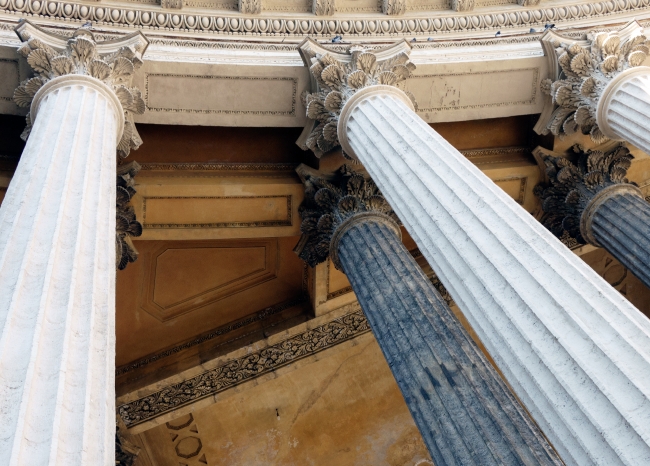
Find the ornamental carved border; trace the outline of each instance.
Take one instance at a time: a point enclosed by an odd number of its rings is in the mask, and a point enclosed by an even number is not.
[[[238,35],[258,34],[265,36],[285,35],[294,36],[330,37],[336,35],[361,36],[371,34],[383,35],[402,34],[458,33],[519,27],[538,26],[547,23],[561,24],[567,21],[606,17],[619,13],[647,10],[650,6],[650,0],[604,0],[584,3],[579,2],[548,4],[541,3],[538,7],[524,7],[486,12],[476,11],[454,12],[435,18],[380,16],[368,19],[355,17],[346,18],[320,17],[294,18],[278,15],[244,15],[240,13],[211,14],[207,12],[203,14],[176,10],[166,11],[151,5],[135,5],[75,4],[60,0],[45,1],[39,0],[0,0],[0,10],[24,17],[37,16],[44,18],[71,21],[102,23],[107,26],[121,26],[131,28],[175,31],[210,32]]]
[[[130,428],[197,401],[216,394],[273,371],[370,331],[369,325],[362,311],[359,310],[333,320],[327,323],[242,357],[230,361],[220,366],[184,381],[170,385],[152,394],[121,405],[116,409],[126,426]]]

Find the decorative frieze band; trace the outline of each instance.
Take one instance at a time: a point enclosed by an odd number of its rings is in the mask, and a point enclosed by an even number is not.
[[[246,17],[241,14],[225,15],[186,13],[179,10],[168,11],[157,9],[148,10],[142,5],[109,6],[101,3],[96,5],[78,4],[55,0],[46,2],[41,0],[0,0],[0,11],[12,12],[21,15],[70,20],[133,28],[213,32],[239,35],[258,34],[265,36],[281,35],[314,36],[350,35],[425,34],[440,32],[457,33],[481,30],[495,30],[513,27],[523,27],[606,16],[650,8],[650,0],[635,0],[603,1],[570,4],[560,3],[553,5],[540,4],[543,8],[524,8],[517,10],[482,12],[469,11],[433,18],[411,17],[388,17],[380,19],[349,17],[323,19],[317,16],[313,18],[305,17],[295,19],[284,16]]]
[[[357,311],[335,319],[327,323],[242,357],[227,362],[220,366],[189,379],[166,387],[152,394],[118,406],[118,412],[125,424],[129,428],[157,417],[183,406],[224,391],[235,386],[266,374],[299,360],[370,331],[368,323],[362,311]]]

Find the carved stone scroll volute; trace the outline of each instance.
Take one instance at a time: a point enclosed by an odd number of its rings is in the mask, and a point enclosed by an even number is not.
[[[142,64],[142,55],[147,43],[141,33],[133,33],[125,39],[128,44],[111,53],[101,53],[93,33],[88,28],[79,28],[69,40],[45,31],[25,21],[15,30],[25,42],[18,50],[34,71],[36,76],[21,83],[14,93],[13,100],[20,107],[30,107],[39,89],[48,82],[60,76],[69,75],[83,75],[95,78],[111,87],[121,104],[124,111],[124,130],[117,148],[118,154],[122,157],[128,156],[131,149],[137,149],[142,142],[133,121],[133,114],[142,114],[145,110],[145,104],[139,89],[131,86],[134,73]],[[31,130],[34,116],[30,112],[27,116],[27,126],[21,137],[26,140]]]
[[[410,45],[405,41],[401,41],[387,48],[375,50],[371,50],[358,46],[351,47],[349,53],[343,54],[330,51],[310,39],[305,39],[299,48],[304,64],[310,68],[313,92],[304,95],[304,102],[309,121],[297,143],[304,150],[311,149],[317,157],[339,146],[337,124],[342,110],[346,102],[359,90],[377,85],[396,86],[411,76],[416,67],[409,59]],[[415,106],[415,99],[410,93],[406,93]]]
[[[604,150],[585,150],[576,145],[567,156],[536,151],[536,155],[546,167],[545,172],[548,182],[539,184],[535,188],[535,194],[540,198],[543,212],[541,222],[557,237],[562,240],[566,234],[583,244],[594,242],[586,238],[584,213],[591,201],[605,189],[615,185],[629,184],[631,188],[636,189],[634,184],[629,183],[626,177],[633,158],[626,147],[620,145]]]
[[[534,130],[540,134],[552,134],[561,137],[573,134],[579,131],[589,136],[597,144],[605,142],[608,138],[599,124],[599,103],[607,86],[618,76],[633,68],[641,67],[650,53],[650,42],[637,22],[633,21],[619,31],[592,33],[587,34],[585,39],[579,40],[564,37],[550,30],[540,40],[549,64],[550,77],[542,81],[541,88],[549,97]]]
[[[347,165],[343,165],[334,174],[327,175],[302,165],[296,169],[305,186],[305,198],[299,210],[302,219],[301,230],[302,236],[294,251],[312,267],[330,257],[335,266],[340,269],[337,247],[337,229],[354,221],[372,216],[378,220],[388,224],[400,235],[397,218],[375,184],[371,179]]]

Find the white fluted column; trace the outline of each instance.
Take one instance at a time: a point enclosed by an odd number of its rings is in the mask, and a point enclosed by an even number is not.
[[[344,150],[362,162],[470,323],[513,388],[567,464],[633,465],[650,464],[650,321],[414,113],[408,96],[392,86],[374,86],[362,89],[347,101],[339,119],[338,136]]]
[[[114,465],[115,409],[114,403],[116,222],[116,158],[140,144],[130,115],[145,107],[137,89],[128,87],[147,43],[139,32],[98,46],[91,31],[82,27],[71,38],[53,35],[24,20],[15,30],[25,43],[19,50],[36,73],[34,77],[20,84],[13,97],[19,106],[30,107],[27,143],[0,210],[0,466],[45,465]]]
[[[598,103],[597,112],[597,122],[603,134],[610,139],[628,141],[645,152],[650,154],[650,67],[643,66],[629,69],[616,76],[606,87]]]
[[[32,116],[37,113],[31,133],[0,210],[0,424],[0,465],[108,465],[114,463],[114,352],[116,143],[122,133],[123,109],[111,88],[93,77],[68,75],[51,80],[37,93],[32,106]]]

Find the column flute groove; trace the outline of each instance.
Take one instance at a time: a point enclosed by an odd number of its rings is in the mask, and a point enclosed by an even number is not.
[[[306,186],[306,197],[301,209],[303,235],[296,249],[300,256],[312,265],[327,258],[331,253],[332,261],[346,273],[435,463],[439,465],[481,464],[538,465],[561,464],[561,461],[463,328],[446,303],[428,280],[400,241],[388,206],[372,182],[345,165],[334,175],[325,175],[302,166],[297,169]],[[330,248],[323,248],[328,240]]]
[[[622,462],[615,447],[603,448],[602,441],[615,443],[631,435],[644,456],[649,453],[642,420],[648,405],[641,374],[648,374],[648,357],[626,342],[640,338],[648,344],[648,325],[643,316],[591,271],[538,225],[532,218],[473,167],[454,149],[417,117],[400,98],[388,95],[368,98],[356,106],[346,123],[347,140],[351,141],[346,153],[355,154],[368,170],[472,325],[521,399],[535,417],[566,461],[576,464],[634,464],[631,458]],[[606,385],[618,385],[617,381],[608,379],[614,371],[624,384],[633,383],[637,394],[626,394],[640,403],[641,411],[629,410],[629,403],[618,395],[612,395]],[[613,348],[602,341],[593,345],[593,326],[597,322],[614,330],[619,348]],[[609,419],[617,419],[629,432],[608,429]],[[570,309],[591,310],[590,324]],[[603,308],[616,310],[604,319]],[[568,402],[576,407],[561,409]],[[560,273],[572,270],[570,278]],[[521,315],[524,308],[531,314]],[[585,293],[584,287],[594,289]]]
[[[16,104],[29,108],[26,145],[0,211],[0,420],[0,465],[46,464],[53,465],[107,465],[115,463],[114,371],[116,232],[116,165],[118,153],[123,156],[138,144],[131,117],[144,104],[136,88],[127,88],[147,41],[138,33],[112,42],[99,53],[92,32],[81,28],[70,38],[53,36],[24,21],[16,30],[25,43],[19,51],[36,69],[36,76],[21,84],[13,96]]]

